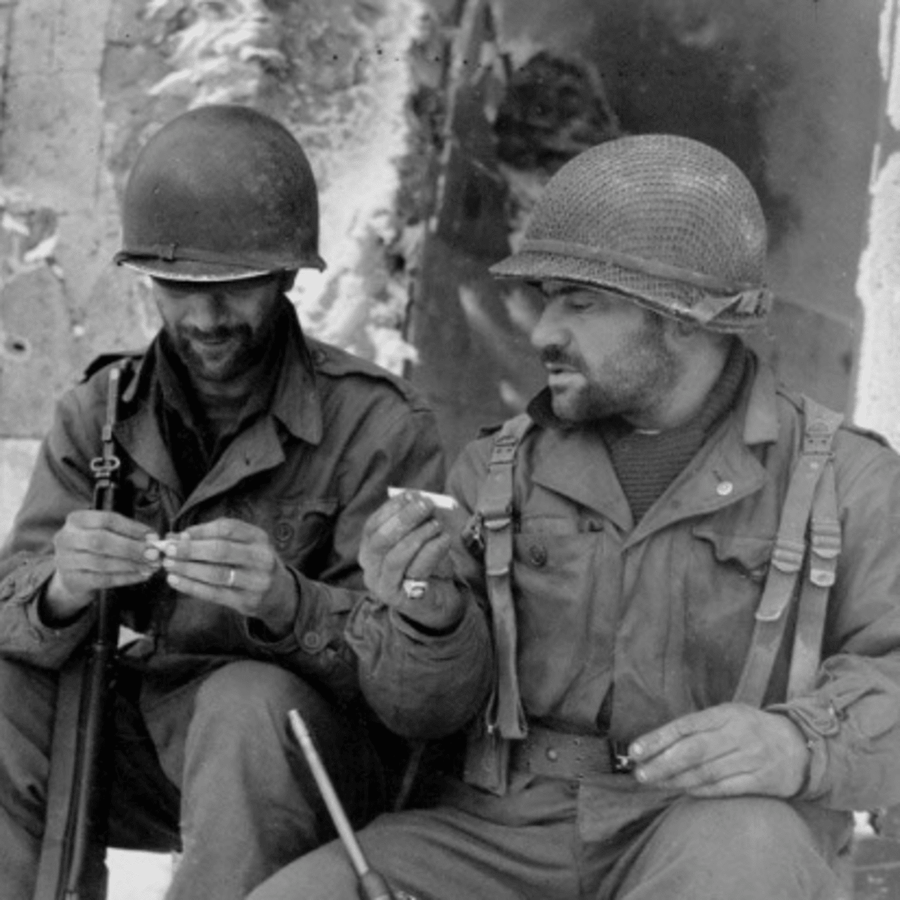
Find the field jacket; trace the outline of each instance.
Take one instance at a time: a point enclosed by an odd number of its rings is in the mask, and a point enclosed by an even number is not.
[[[445,466],[433,414],[402,380],[336,348],[303,337],[293,315],[290,338],[270,409],[238,434],[189,496],[183,496],[172,458],[179,448],[166,446],[154,407],[157,379],[152,351],[136,362],[136,370],[125,390],[115,438],[123,462],[120,492],[132,516],[161,535],[225,516],[246,520],[264,529],[296,582],[300,602],[291,634],[277,641],[268,640],[255,623],[222,606],[188,599],[169,589],[160,573],[148,585],[119,591],[125,625],[139,626],[145,633],[124,652],[128,661],[163,688],[231,658],[250,658],[274,662],[305,677],[336,698],[349,702],[359,698],[359,660],[366,666],[388,654],[442,655],[444,638],[425,635],[366,596],[356,556],[364,520],[387,499],[388,484],[441,489]],[[0,654],[47,668],[58,668],[85,639],[93,622],[92,610],[67,627],[51,628],[39,622],[35,601],[53,573],[53,539],[69,512],[92,505],[91,459],[99,454],[109,368],[105,367],[61,398],[53,426],[42,444],[25,499],[0,558]],[[139,611],[153,610],[151,626],[140,623]]]
[[[777,387],[772,371],[754,362],[754,374],[736,406],[641,521],[635,524],[599,431],[586,428],[563,429],[551,418],[539,416],[519,446],[514,473],[514,553],[511,576],[518,630],[518,679],[527,720],[566,732],[604,734],[626,742],[685,714],[732,700],[744,664],[782,510],[785,492],[803,430],[800,399]],[[808,739],[812,753],[810,777],[802,798],[834,811],[860,809],[900,802],[900,458],[875,437],[842,426],[833,445],[843,546],[829,603],[822,662],[814,688],[784,704],[785,666],[778,666],[765,703],[788,714]],[[633,779],[613,774],[580,788],[579,811],[585,838],[605,834],[602,818],[612,814],[614,792],[639,792]],[[469,445],[450,473],[449,488],[472,515],[492,451],[488,436]],[[487,598],[483,560],[461,544],[457,548],[457,573],[481,598]],[[655,798],[627,796],[623,821],[653,807]],[[459,675],[447,666],[448,681]]]

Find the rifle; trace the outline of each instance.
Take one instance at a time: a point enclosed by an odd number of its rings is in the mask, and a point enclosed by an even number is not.
[[[107,872],[105,864],[107,828],[111,778],[102,771],[111,758],[109,742],[103,739],[110,732],[119,618],[112,589],[102,589],[97,594],[97,618],[88,653],[78,655],[61,671],[52,747],[46,821],[34,900],[102,900],[106,895]],[[116,367],[110,370],[105,419],[101,434],[102,454],[90,461],[94,482],[93,507],[99,510],[112,511],[115,507],[121,461],[115,451],[113,429],[117,419],[122,368]]]

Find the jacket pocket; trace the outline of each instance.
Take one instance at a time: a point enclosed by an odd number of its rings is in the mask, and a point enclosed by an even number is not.
[[[266,501],[253,503],[250,520],[269,534],[275,548],[284,562],[302,570],[313,577],[324,565],[333,542],[334,524],[338,508],[338,500],[329,498],[278,499],[270,498]]]
[[[525,523],[514,541],[514,577],[518,634],[518,668],[523,700],[530,715],[540,717],[561,714],[561,705],[576,684],[595,679],[597,670],[607,667],[612,658],[610,637],[618,575],[611,567],[615,561],[603,556],[606,536],[602,531],[578,531],[557,519],[540,522],[547,527],[539,529],[535,520]]]
[[[762,595],[774,543],[771,537],[725,533],[706,524],[693,527],[685,577],[685,662],[690,672],[692,694],[704,705],[730,700],[740,675],[754,627],[754,615]]]
[[[307,561],[319,554],[325,552],[332,546],[334,523],[338,506],[337,499],[320,498],[314,500],[292,501],[279,501],[276,505],[275,516],[271,535],[278,551],[289,561]]]

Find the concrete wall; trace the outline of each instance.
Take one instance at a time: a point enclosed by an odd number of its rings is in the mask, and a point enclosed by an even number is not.
[[[897,349],[900,338],[900,67],[896,61],[900,44],[900,17],[897,0],[885,0],[880,23],[879,60],[883,87],[880,92],[881,114],[869,186],[871,200],[865,247],[860,264],[857,291],[863,306],[863,326],[855,399],[854,417],[860,424],[881,431],[895,447],[900,448],[900,368]]]
[[[455,447],[479,426],[517,410],[539,377],[531,370],[525,336],[533,315],[525,298],[484,283],[484,267],[506,253],[539,186],[564,160],[590,144],[616,133],[673,132],[704,140],[726,153],[745,170],[761,196],[771,229],[769,281],[780,297],[769,332],[754,343],[776,362],[784,379],[820,400],[843,409],[851,408],[861,313],[855,287],[869,209],[867,183],[879,117],[880,76],[877,56],[881,0],[554,0],[495,0],[471,16],[453,58],[469,60],[452,86],[458,115],[450,120],[453,137],[444,203],[436,214],[421,297],[412,319],[423,365],[412,372],[444,410],[449,442]],[[525,139],[543,143],[543,153],[523,153]],[[478,204],[462,202],[473,195],[482,198]]]
[[[156,315],[143,280],[110,264],[119,242],[118,201],[127,172],[141,143],[161,124],[191,106],[209,102],[241,102],[270,111],[291,128],[308,151],[321,191],[321,252],[329,264],[325,273],[303,273],[292,296],[307,330],[399,371],[414,352],[402,335],[410,267],[421,229],[415,221],[421,193],[430,190],[431,139],[410,109],[410,98],[421,98],[424,116],[443,73],[442,3],[415,0],[229,0],[215,4],[190,0],[12,0],[0,4],[0,84],[3,115],[0,157],[0,535],[19,501],[37,441],[50,424],[55,399],[98,353],[143,347],[157,329]]]

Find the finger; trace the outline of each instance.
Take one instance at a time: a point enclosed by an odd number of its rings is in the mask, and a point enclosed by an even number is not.
[[[179,536],[177,539],[168,540],[164,545],[165,559],[169,561],[196,562],[203,562],[219,566],[264,567],[269,563],[274,552],[266,545],[239,543],[224,539],[193,540]]]
[[[648,764],[639,766],[635,771],[637,781],[662,789],[687,790],[703,785],[714,784],[724,779],[751,772],[753,767],[739,748],[723,749],[711,748],[700,750],[693,747],[687,752],[668,751],[656,757]]]
[[[641,761],[650,759],[678,743],[678,742],[695,734],[715,730],[722,726],[722,716],[718,713],[719,707],[711,708],[682,716],[639,738],[630,744],[629,753],[635,759]]]
[[[153,533],[153,529],[146,525],[115,512],[100,510],[75,510],[67,517],[66,527],[70,529],[88,531],[102,531],[112,533],[136,541],[142,541],[147,534]]]
[[[215,520],[190,526],[183,531],[180,536],[191,541],[202,540],[222,540],[237,543],[257,543],[267,539],[266,533],[259,527],[239,519],[229,518],[220,518]]]
[[[137,570],[129,572],[67,572],[63,577],[63,582],[67,590],[74,595],[83,595],[100,590],[120,588],[145,582],[154,575],[156,570]]]
[[[70,596],[86,598],[93,592],[102,589],[110,589],[145,582],[154,575],[158,568],[156,564],[152,563],[64,550],[57,550],[55,559],[56,573],[60,585]]]
[[[105,531],[66,531],[58,534],[54,542],[55,564],[58,571],[68,582],[74,575],[123,574],[142,576],[153,573],[158,567],[158,552],[141,542],[111,534]]]
[[[413,500],[412,494],[404,493],[387,501],[368,517],[363,527],[362,536],[368,538],[375,534],[389,520],[399,514],[401,510]]]
[[[739,774],[721,780],[699,785],[686,790],[689,795],[700,798],[715,798],[720,797],[743,796],[750,794],[760,793],[757,780],[752,774]]]
[[[686,779],[675,780],[653,786],[663,790],[679,791],[694,797],[705,798],[725,797],[761,793],[759,779],[756,773],[737,770],[730,774],[722,772],[721,777],[711,777],[691,783]]]
[[[71,573],[98,574],[127,574],[147,570],[151,572],[156,570],[156,565],[139,556],[132,558],[121,555],[108,555],[72,550],[64,550],[56,554],[56,567]]]
[[[230,575],[230,570],[224,568],[216,577],[206,573],[203,578],[192,577],[196,572],[191,574],[167,572],[166,577],[167,583],[175,590],[194,599],[203,600],[238,609],[242,606],[241,599],[245,592],[243,581],[239,584],[236,569],[234,582],[229,587]],[[215,577],[215,581],[206,580]]]
[[[447,557],[452,542],[450,536],[444,533],[440,533],[434,538],[426,542],[413,557],[405,570],[405,578],[418,579],[427,579],[435,574],[440,565]]]
[[[200,585],[219,591],[243,592],[264,590],[268,588],[270,581],[269,575],[257,569],[231,565],[223,565],[191,561],[177,560],[166,557],[163,564],[170,585],[181,590],[186,590],[181,584]]]
[[[90,558],[96,558],[98,565],[100,560],[115,560],[136,563],[151,561],[152,555],[146,551],[154,549],[148,546],[145,540],[126,537],[103,530],[74,531],[68,530],[59,534],[56,544],[57,556],[68,555],[86,562]]]
[[[378,527],[369,527],[373,524],[370,518],[364,528],[366,553],[378,555],[387,554],[399,543],[413,533],[429,520],[437,522],[433,517],[433,506],[428,500],[417,495],[405,494],[386,504],[373,516],[378,516]],[[377,514],[384,511],[390,504],[398,504],[390,515],[382,517]]]
[[[398,590],[403,580],[407,578],[424,577],[429,573],[427,569],[418,575],[410,571],[413,562],[419,554],[424,552],[429,543],[441,537],[440,524],[434,519],[429,519],[392,546],[389,552],[385,554],[381,568],[381,581],[391,589]],[[430,554],[426,552],[426,559]]]

